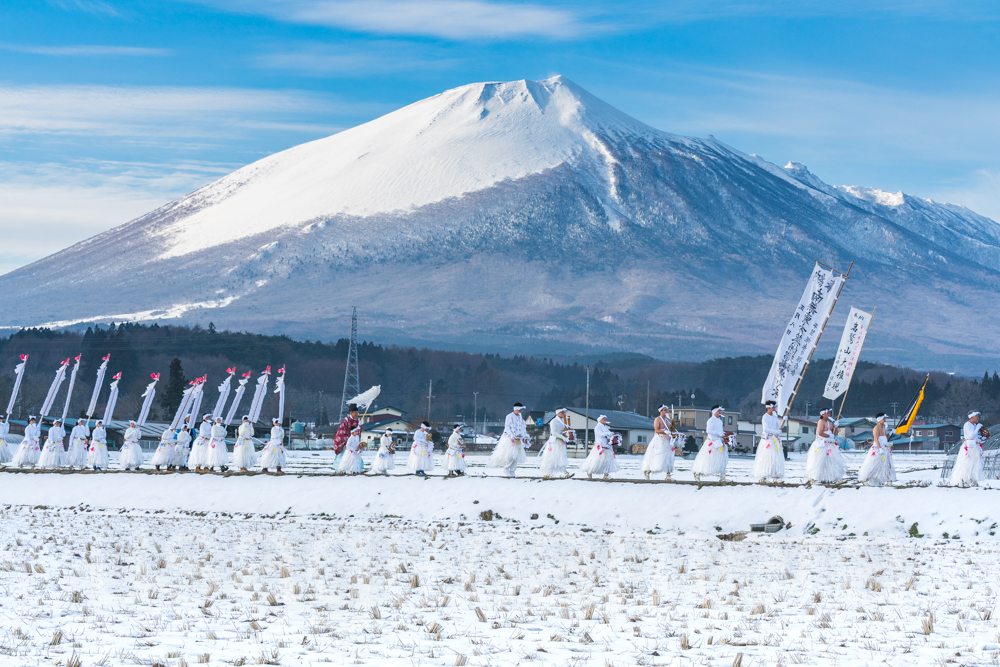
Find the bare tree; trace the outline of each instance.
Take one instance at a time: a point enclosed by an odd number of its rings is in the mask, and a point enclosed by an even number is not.
[[[992,406],[993,401],[988,398],[977,383],[970,382],[955,382],[933,407],[933,412],[946,420],[960,424],[964,422],[969,412],[975,410],[985,411],[988,402]]]

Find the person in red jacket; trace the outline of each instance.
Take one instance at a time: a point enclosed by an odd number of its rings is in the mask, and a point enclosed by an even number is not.
[[[333,444],[334,453],[336,454],[334,465],[335,470],[339,469],[339,465],[349,438],[353,429],[360,424],[358,407],[354,404],[349,404],[349,414],[344,417],[338,428]]]

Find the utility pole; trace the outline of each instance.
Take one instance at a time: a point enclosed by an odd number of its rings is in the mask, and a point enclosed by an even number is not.
[[[473,392],[474,396],[474,413],[473,426],[475,429],[477,419],[478,411],[477,407],[478,407],[478,392]]]
[[[898,402],[892,402],[891,405],[893,409],[894,427],[898,426],[897,415],[897,408],[899,404]]]
[[[585,453],[589,455],[589,400],[590,378],[590,367],[586,366],[586,388],[585,411]]]
[[[430,424],[431,407],[432,389],[432,380],[429,380],[428,397],[427,420]]]
[[[357,348],[357,307],[353,307],[351,333],[345,376],[344,387],[339,419],[342,421],[347,408],[347,402],[350,398],[360,394],[360,385],[358,369]]]
[[[647,380],[647,385],[646,416],[648,420],[650,413],[650,382],[651,381]]]

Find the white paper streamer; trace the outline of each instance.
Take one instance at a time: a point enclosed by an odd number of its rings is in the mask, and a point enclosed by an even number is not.
[[[82,355],[78,355],[75,359],[75,363],[71,373],[70,382],[68,387],[67,394],[61,418],[64,424],[67,415],[74,387],[80,364],[80,360]]]
[[[96,408],[97,403],[110,356],[109,354],[103,358],[102,363],[97,372],[97,376],[96,381],[89,405],[86,413],[88,424]]]
[[[26,354],[20,355],[21,363],[17,364],[14,371],[16,377],[10,400],[8,404],[6,414],[9,418],[13,410],[22,380],[28,355]]]

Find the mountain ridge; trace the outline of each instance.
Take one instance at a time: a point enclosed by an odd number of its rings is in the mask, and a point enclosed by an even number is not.
[[[0,297],[10,326],[134,319],[212,320],[221,325],[315,337],[342,324],[352,305],[363,307],[375,338],[552,349],[558,345],[643,353],[677,359],[772,351],[814,259],[844,268],[856,262],[844,296],[867,308],[890,299],[920,304],[937,318],[914,326],[901,321],[871,335],[868,351],[893,364],[928,359],[958,368],[977,362],[966,344],[1000,357],[1000,325],[979,320],[980,328],[954,335],[956,324],[974,315],[977,301],[1000,292],[1000,224],[963,208],[872,188],[829,186],[798,162],[779,167],[713,138],[695,139],[663,132],[632,119],[561,76],[545,80],[471,84],[427,98],[350,130],[274,154],[124,225],[0,278]]]

